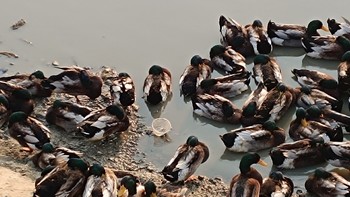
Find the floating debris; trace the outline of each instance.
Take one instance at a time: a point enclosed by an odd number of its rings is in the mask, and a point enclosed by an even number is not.
[[[1,51],[0,50],[0,55],[3,55],[8,57],[9,58],[18,58],[18,55],[11,52]]]
[[[15,30],[21,27],[26,24],[26,21],[24,19],[20,19],[20,20],[11,26],[12,30]]]
[[[30,45],[33,45],[33,42],[29,41],[25,39],[21,38],[20,40],[21,40]]]
[[[59,65],[58,61],[53,61],[52,64],[54,66],[59,66]]]
[[[161,136],[162,136],[169,132],[172,128],[170,121],[164,118],[156,118],[158,119],[154,119],[152,123],[153,134],[160,137]]]

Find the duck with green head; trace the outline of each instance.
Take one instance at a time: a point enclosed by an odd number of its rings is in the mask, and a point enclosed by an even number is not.
[[[216,45],[211,48],[209,53],[211,61],[212,61],[214,68],[221,70],[222,70],[227,74],[238,74],[245,73],[246,71],[246,65],[244,56],[234,50],[229,46],[225,47],[221,45]]]
[[[120,182],[120,185],[118,185],[118,192],[117,196],[119,197],[123,197],[136,196],[137,192],[137,186],[139,185],[139,181],[135,178],[137,177],[127,175],[122,178]]]
[[[204,59],[198,55],[196,55],[191,58],[190,63],[185,69],[182,74],[181,74],[179,83],[180,89],[180,94],[185,96],[190,96],[196,93],[197,88],[201,82],[201,81],[206,79],[211,78],[212,68],[212,63],[209,59]]]
[[[165,179],[171,182],[184,182],[191,177],[202,163],[206,162],[209,157],[209,148],[204,143],[199,141],[197,137],[191,136],[187,138],[186,143],[179,146],[176,151],[174,156],[164,168],[163,167],[162,173]]]
[[[36,166],[42,169],[42,170],[49,166],[57,166],[68,161],[69,159],[74,158],[80,158],[83,154],[80,152],[76,151],[63,147],[55,147],[50,143],[45,143],[42,147],[41,151],[35,154],[31,159],[35,166]]]
[[[309,114],[306,110],[302,108],[298,108],[296,111],[296,119],[292,120],[290,124],[289,130],[289,134],[292,139],[296,141],[296,140],[307,139],[318,140],[322,140],[326,142],[331,141],[343,141],[343,133],[341,128],[333,128],[330,124],[324,123],[320,121],[314,120],[314,116],[310,115],[310,111],[309,109]]]
[[[271,121],[267,121],[263,124],[258,124],[254,125],[233,130],[220,136],[221,139],[225,145],[228,150],[235,152],[246,152],[257,151],[265,149],[274,147],[285,142],[285,137],[286,137],[284,129],[277,127],[275,122]]]
[[[246,57],[254,55],[254,51],[253,47],[249,41],[248,36],[246,29],[237,22],[234,20],[228,17],[221,15],[219,18],[219,24],[220,28],[221,38],[220,40],[222,45],[226,46],[230,46],[236,51]]]
[[[64,70],[57,75],[52,75],[47,79],[42,81],[43,87],[52,91],[55,93],[64,93],[69,94],[75,96],[78,102],[80,102],[77,96],[82,95],[86,95],[91,99],[95,99],[101,95],[103,81],[102,81],[101,77],[96,75],[90,71],[86,69],[76,66],[72,66],[68,67],[54,67]]]
[[[293,193],[294,188],[294,184],[292,180],[289,178],[283,175],[282,172],[278,171],[274,171],[269,174],[269,177],[263,179],[263,181],[260,192],[260,197],[272,197],[270,196],[277,197],[277,196],[284,197],[291,197]]]
[[[26,113],[19,111],[20,112],[15,112],[10,115],[9,120],[8,129],[10,136],[17,140],[22,147],[23,145],[23,150],[30,151],[37,150],[42,148],[44,144],[50,142],[50,130],[39,121],[34,118],[27,115]]]
[[[238,124],[240,120],[241,116],[242,110],[240,109],[229,100],[221,96],[217,95],[212,95],[208,94],[204,93],[206,94],[199,94],[192,96],[192,100],[193,112],[198,115],[206,118],[214,120],[220,122],[224,122],[234,124]]]
[[[91,112],[88,116],[87,115],[84,119],[79,125],[82,135],[92,141],[101,140],[115,133],[126,131],[129,127],[130,123],[127,115],[123,108],[117,105],[110,105],[105,108]]]
[[[68,132],[77,131],[78,127],[78,123],[79,125],[89,113],[90,114],[92,110],[90,108],[74,103],[66,101],[59,100],[55,100],[52,105],[47,109],[46,116],[45,115],[46,120],[49,124],[56,125],[61,128]]]
[[[116,176],[112,170],[101,165],[96,163],[93,164],[93,165],[89,167],[89,169],[87,173],[87,179],[82,197],[96,197],[94,196],[104,197],[117,196],[118,192],[118,181]]]
[[[345,22],[344,23],[340,23],[333,19],[328,18],[327,20],[328,28],[332,35],[337,36],[344,36],[349,39],[350,39],[350,23],[346,18],[342,17]]]
[[[280,169],[293,169],[311,166],[325,162],[321,149],[323,142],[321,141],[317,141],[308,139],[299,140],[294,142],[290,142],[281,144],[274,148],[269,152],[273,165]]]
[[[317,168],[314,173],[309,176],[305,183],[305,187],[307,191],[311,193],[321,197],[348,196],[350,195],[350,182],[346,180],[346,179],[334,172],[329,172],[322,168]]]
[[[246,25],[245,28],[247,30],[249,39],[251,44],[252,44],[254,51],[254,52],[256,55],[261,54],[267,54],[271,53],[273,48],[271,39],[270,38],[267,33],[267,32],[262,23],[260,20],[254,20],[252,24]]]
[[[88,167],[87,163],[81,159],[77,158],[71,158],[66,162],[59,165],[54,168],[49,170],[44,176],[39,179],[41,180],[36,182],[35,189],[33,197],[45,197],[68,196],[82,196],[85,186]]]
[[[145,80],[144,79],[143,92],[144,93],[143,97],[147,102],[153,105],[156,105],[162,102],[164,102],[171,96],[172,92],[172,78],[171,74],[169,70],[163,67],[157,65],[153,65],[149,70],[148,74]]]
[[[266,55],[260,55],[257,55],[254,59],[253,76],[255,80],[256,84],[262,83],[266,86],[268,91],[272,89],[278,85],[280,83],[282,83],[282,75],[280,67],[277,63],[275,59]]]
[[[228,98],[234,97],[239,95],[243,92],[249,89],[249,86],[251,73],[247,71],[246,73],[237,74],[233,74],[215,78],[209,79],[204,79],[200,84],[197,90],[197,94],[202,94],[207,93],[213,95],[219,95]]]
[[[240,162],[239,168],[240,170],[240,174],[235,175],[232,179],[230,184],[229,191],[227,196],[230,197],[238,197],[236,196],[245,197],[258,197],[259,195],[262,182],[262,178],[261,174],[254,168],[250,166],[254,164],[259,164],[263,166],[267,166],[267,163],[263,161],[257,153],[250,153],[243,156]]]

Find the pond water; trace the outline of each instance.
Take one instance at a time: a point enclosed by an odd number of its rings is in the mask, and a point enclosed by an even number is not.
[[[19,59],[11,59],[0,55],[0,67],[9,69],[8,74],[13,74],[17,72],[30,73],[37,69],[42,70],[47,76],[61,72],[50,65],[54,60],[58,61],[62,65],[76,64],[97,69],[104,65],[110,66],[120,72],[128,72],[134,80],[137,90],[137,102],[142,120],[146,125],[151,125],[153,118],[162,117],[169,119],[174,129],[169,134],[170,142],[166,142],[162,139],[152,136],[146,136],[140,139],[139,147],[147,154],[147,160],[152,162],[161,170],[171,158],[179,145],[185,142],[189,135],[195,135],[210,147],[210,156],[208,161],[199,167],[196,173],[211,177],[220,176],[228,183],[232,176],[239,173],[238,165],[242,155],[226,151],[218,135],[240,126],[217,123],[197,116],[192,113],[191,102],[180,97],[178,82],[181,74],[192,56],[197,54],[208,58],[209,49],[214,45],[219,43],[219,32],[218,19],[221,14],[232,18],[243,24],[251,23],[255,19],[259,19],[266,25],[269,19],[279,23],[290,23],[305,24],[314,19],[319,19],[325,23],[328,17],[341,20],[341,16],[350,18],[348,10],[350,3],[346,1],[331,3],[325,0],[264,1],[243,0],[227,1],[163,1],[159,0],[141,1],[117,1],[89,2],[81,0],[71,1],[49,1],[45,0],[29,1],[12,0],[2,4],[0,8],[0,51],[10,51],[19,55]],[[154,107],[149,108],[141,97],[143,81],[147,74],[149,67],[155,63],[166,67],[171,71],[173,78],[173,96],[162,111]],[[276,58],[282,69],[284,82],[293,87],[298,85],[291,77],[291,69],[296,68],[316,69],[330,74],[336,78],[336,69],[339,62],[315,60],[305,57],[303,49],[285,49],[276,47],[271,55]],[[312,171],[313,167],[308,169],[285,171],[294,181],[299,186],[303,186],[307,174]],[[269,164],[269,168],[255,167],[266,177],[271,169],[271,161],[268,155],[268,151],[263,151],[259,154]],[[285,117],[277,124],[287,130],[292,119],[295,109],[291,109]],[[247,91],[242,95],[231,100],[240,108],[251,91]],[[15,31],[11,30],[10,26],[21,18],[27,21],[26,25]],[[252,59],[248,59],[248,69],[252,69]],[[251,90],[255,89],[255,84],[251,81]],[[213,76],[221,76],[215,70]]]

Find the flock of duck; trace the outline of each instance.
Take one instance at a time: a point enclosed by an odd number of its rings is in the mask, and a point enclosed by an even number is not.
[[[210,61],[195,54],[179,79],[180,91],[183,96],[191,98],[194,113],[212,120],[233,124],[243,124],[242,128],[236,129],[220,136],[227,149],[234,152],[255,152],[265,149],[271,149],[270,154],[273,164],[280,169],[293,169],[318,164],[326,161],[337,167],[350,168],[350,143],[343,140],[343,132],[350,129],[350,117],[341,112],[343,104],[342,96],[350,92],[350,23],[345,19],[345,23],[339,23],[333,19],[327,19],[328,28],[333,35],[320,36],[317,30],[322,29],[326,30],[321,21],[313,20],[306,26],[287,24],[279,24],[269,21],[266,30],[261,21],[255,20],[252,24],[244,26],[229,18],[220,15],[219,22],[222,45],[215,45],[209,50]],[[130,174],[124,174],[121,178],[114,170],[95,163],[91,165],[82,159],[80,152],[61,147],[54,147],[50,142],[50,130],[43,123],[31,116],[35,105],[33,98],[49,97],[53,94],[62,93],[76,96],[76,103],[56,99],[47,110],[45,117],[48,124],[55,125],[68,132],[76,132],[90,140],[102,140],[114,134],[128,130],[130,123],[127,111],[135,101],[135,88],[132,78],[126,73],[118,73],[111,69],[106,69],[99,75],[87,69],[76,66],[56,67],[62,69],[61,73],[46,78],[40,70],[30,74],[21,74],[0,78],[0,126],[7,126],[9,134],[28,152],[36,151],[32,159],[35,165],[43,170],[41,177],[36,180],[34,196],[153,196],[160,195],[155,184],[151,181],[141,184],[139,180]],[[291,196],[294,188],[293,182],[279,171],[273,172],[263,180],[261,174],[250,165],[257,164],[266,165],[257,153],[247,153],[241,160],[239,167],[240,173],[232,178],[227,196]],[[309,57],[340,60],[338,68],[338,80],[327,74],[315,70],[293,69],[292,72],[301,87],[293,88],[284,84],[280,67],[277,61],[268,55],[273,50],[273,44],[288,47],[303,47]],[[174,184],[190,182],[197,168],[209,158],[209,148],[195,136],[189,136],[186,142],[178,147],[173,157],[162,171],[165,179]],[[172,77],[169,69],[153,64],[143,84],[144,100],[151,105],[162,105],[172,93]],[[305,181],[306,190],[319,196],[350,196],[350,182],[334,172],[328,172],[320,168]],[[110,102],[107,107],[100,107],[96,111],[81,105],[78,96],[84,95],[93,100],[101,95],[102,86],[107,86],[110,93]],[[285,143],[286,131],[275,124],[293,105],[297,105],[296,118],[290,123],[289,136],[295,142]],[[249,95],[242,108],[238,108],[230,99],[247,90],[252,77],[258,87]],[[245,59],[250,56],[254,56],[253,72],[247,71]],[[213,68],[225,73],[223,77],[211,78]],[[161,194],[172,196],[183,196],[184,192],[178,193]]]

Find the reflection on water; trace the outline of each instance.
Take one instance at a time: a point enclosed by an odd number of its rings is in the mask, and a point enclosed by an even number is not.
[[[193,115],[191,101],[180,97],[178,82],[183,71],[194,54],[198,54],[204,58],[208,58],[210,47],[220,43],[218,17],[223,14],[233,18],[242,24],[247,24],[257,18],[265,24],[271,19],[284,23],[306,24],[315,18],[325,21],[329,17],[340,19],[341,15],[348,16],[349,1],[329,6],[329,1],[324,0],[294,1],[280,1],[267,4],[263,1],[243,0],[233,1],[225,0],[219,3],[215,1],[164,1],[158,0],[144,1],[105,1],[104,3],[79,0],[71,1],[47,1],[43,0],[31,1],[12,0],[6,2],[6,6],[0,6],[0,50],[11,51],[19,55],[19,59],[11,59],[0,56],[0,67],[9,69],[8,74],[13,74],[17,72],[31,73],[36,69],[40,69],[48,76],[60,72],[50,64],[55,60],[64,66],[79,63],[79,65],[91,67],[95,70],[104,65],[108,65],[120,71],[128,72],[133,78],[136,88],[137,104],[144,123],[149,126],[154,118],[163,117],[169,119],[174,129],[168,133],[169,140],[152,136],[145,136],[140,140],[139,148],[146,152],[148,161],[154,162],[158,169],[162,169],[168,162],[179,145],[184,143],[189,135],[195,135],[209,146],[210,150],[209,160],[199,167],[196,173],[212,177],[218,176],[229,182],[233,175],[239,173],[238,166],[242,154],[227,152],[219,136],[230,130],[239,127],[235,125],[226,125]],[[291,69],[298,68],[317,69],[336,77],[336,68],[339,62],[331,61],[315,60],[304,56],[303,50],[275,47],[271,55],[275,57],[282,69],[283,81],[291,87],[299,86],[292,78]],[[165,65],[171,71],[173,79],[173,98],[162,106],[148,106],[145,101],[141,98],[143,81],[148,72],[149,66],[154,64]],[[289,171],[283,171],[295,181],[295,185],[303,187],[306,175],[316,168],[312,168]],[[294,117],[294,108],[277,123],[288,132],[289,123]],[[266,168],[255,166],[266,177],[271,169],[271,161],[268,155],[268,151],[259,152],[270,167]],[[241,107],[249,95],[248,91],[240,96],[231,99],[236,106]],[[28,24],[15,31],[10,30],[10,26],[21,18],[25,18]],[[251,72],[253,58],[247,58],[247,67]],[[257,87],[252,81],[250,85],[252,91]],[[33,45],[26,44],[21,39],[29,40]],[[214,71],[212,77],[221,76],[218,72]],[[250,12],[243,12],[241,8],[248,8]],[[104,11],[97,13],[96,8]],[[332,169],[331,165],[326,168]]]

